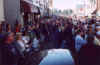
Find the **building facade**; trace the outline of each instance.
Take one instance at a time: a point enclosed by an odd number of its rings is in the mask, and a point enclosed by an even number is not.
[[[20,22],[21,18],[20,20],[20,0],[0,0],[0,21],[4,21],[12,25],[13,27],[14,25],[16,21],[16,20]]]
[[[97,15],[100,16],[100,0],[97,0]]]
[[[12,25],[13,27],[13,23],[14,25],[17,20],[19,23],[20,23],[22,19],[21,16],[22,18],[23,13],[21,11],[22,7],[21,9],[21,2],[22,0],[0,0],[0,21],[5,21]],[[41,15],[43,15],[47,13],[48,13],[49,9],[51,8],[53,3],[52,2],[54,1],[50,0],[23,0],[24,1],[29,4],[29,5],[31,9],[32,13],[38,12],[38,8],[40,11]],[[29,12],[29,9],[28,10]]]
[[[91,16],[92,14],[96,9],[97,5],[96,6],[97,2],[96,0],[79,0],[77,5],[76,8],[76,14],[83,16]]]
[[[4,0],[4,11],[5,21],[6,21],[10,24],[12,25],[15,24],[16,20],[20,22],[20,0]]]
[[[4,0],[0,0],[0,22],[3,21],[4,21],[4,5],[3,7],[4,3],[3,5],[4,1],[3,3]]]
[[[52,9],[53,4],[53,0],[33,0],[33,4],[38,7],[39,7],[41,14],[41,16],[43,16],[47,14],[49,10],[47,9]]]

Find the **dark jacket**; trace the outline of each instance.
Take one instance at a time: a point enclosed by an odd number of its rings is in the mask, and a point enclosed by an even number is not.
[[[2,45],[1,54],[2,52],[2,65],[17,65],[19,57],[19,54],[17,50],[14,46],[15,45],[9,44],[4,44],[6,45]]]
[[[80,65],[100,65],[100,47],[92,44],[93,45],[88,44],[84,46],[80,49],[79,56]]]

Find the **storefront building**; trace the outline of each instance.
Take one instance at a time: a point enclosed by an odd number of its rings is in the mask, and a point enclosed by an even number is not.
[[[4,11],[5,21],[12,25],[13,27],[14,23],[15,25],[16,19],[19,23],[21,19],[19,18],[21,18],[20,15],[20,0],[3,0],[4,2]]]
[[[97,0],[97,15],[100,16],[100,0]]]
[[[20,0],[0,0],[0,22],[4,22],[3,21],[7,23],[11,24],[11,26],[15,26],[14,25],[16,21],[16,19],[19,23],[21,19],[20,18]]]
[[[24,27],[25,26],[27,26],[27,24],[34,24],[34,22],[37,22],[38,18],[37,20],[37,15],[41,14],[40,13],[40,9],[36,6],[34,5],[32,0],[21,0],[21,15],[23,18]]]
[[[3,21],[4,21],[4,10],[3,1],[5,0],[0,0],[0,22]]]

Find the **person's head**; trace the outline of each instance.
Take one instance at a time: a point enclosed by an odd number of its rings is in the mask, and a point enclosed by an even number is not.
[[[95,29],[96,31],[100,31],[100,26],[96,26]]]
[[[17,33],[16,36],[16,40],[22,40],[22,33]]]
[[[93,44],[94,40],[94,36],[93,35],[89,35],[87,39],[88,44]]]
[[[84,35],[83,31],[79,29],[77,32],[77,34],[81,35],[82,37]]]
[[[92,26],[88,26],[88,34],[92,34],[93,33],[93,29]]]
[[[96,33],[96,37],[100,39],[100,31],[97,31]]]
[[[32,30],[32,27],[30,26],[28,26],[28,30]]]
[[[6,26],[6,32],[11,32],[11,26],[12,25],[8,24]]]
[[[26,30],[24,31],[23,31],[22,35],[25,36],[29,35],[28,34]]]
[[[4,36],[3,40],[4,38],[3,42],[8,43],[6,44],[11,44],[14,40],[14,33],[10,32],[9,33],[5,33]]]
[[[35,29],[36,28],[34,24],[32,27],[32,29]]]
[[[36,28],[39,28],[40,24],[39,26],[39,22],[36,26]]]

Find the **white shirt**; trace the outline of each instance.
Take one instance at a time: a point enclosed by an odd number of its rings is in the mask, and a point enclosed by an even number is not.
[[[26,45],[29,41],[30,40],[28,36],[23,36],[22,39],[23,40]]]
[[[76,35],[75,40],[75,47],[77,52],[79,52],[81,47],[85,44],[86,44],[86,40],[83,39],[80,35]]]
[[[17,41],[20,46],[20,50],[21,52],[25,51],[25,45],[22,40],[19,40]]]
[[[34,48],[38,48],[39,44],[39,40],[36,39],[38,38],[34,38],[32,47]]]

